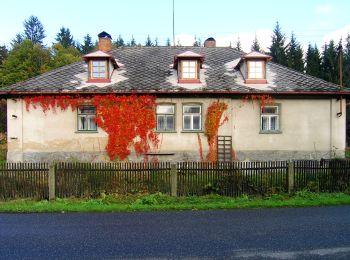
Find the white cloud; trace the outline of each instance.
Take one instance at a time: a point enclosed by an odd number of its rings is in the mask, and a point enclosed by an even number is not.
[[[241,32],[228,35],[224,36],[214,37],[216,41],[216,45],[219,47],[227,47],[231,44],[234,48],[239,37],[242,47],[243,51],[249,52],[254,39],[256,35],[261,48],[265,51],[268,51],[268,48],[271,44],[271,40],[272,30],[262,29],[255,32]],[[183,46],[192,46],[194,42],[194,36],[187,34],[180,34],[175,37],[177,44],[178,40]],[[201,38],[203,44],[205,38]]]
[[[333,39],[335,42],[337,44],[341,37],[342,38],[344,42],[344,40],[350,32],[350,24],[349,24],[344,27],[334,31],[327,34],[323,37],[323,40],[322,44],[327,43],[331,40]]]
[[[316,13],[321,14],[327,15],[335,12],[335,8],[334,5],[330,4],[321,4],[315,7],[317,8],[315,9]]]

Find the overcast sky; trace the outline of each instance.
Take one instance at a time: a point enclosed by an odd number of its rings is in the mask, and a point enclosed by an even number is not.
[[[341,36],[345,37],[350,31],[350,21],[349,17],[350,5],[350,0],[317,1],[313,0],[253,0],[247,1],[225,0],[175,0],[175,28],[176,40],[180,41],[182,45],[192,45],[195,35],[203,41],[209,37],[215,37],[218,46],[228,46],[231,42],[233,47],[239,37],[245,51],[249,50],[255,34],[265,51],[270,44],[272,31],[278,20],[287,38],[293,30],[298,40],[305,49],[309,42],[316,43],[319,47],[332,38],[337,41]],[[42,0],[13,0],[1,2],[0,30],[0,44],[8,45],[17,33],[23,31],[23,21],[31,15],[37,16],[44,26],[47,37],[44,41],[48,46],[52,43],[60,27],[68,27],[76,40],[82,42],[84,36],[88,33],[96,40],[98,33],[104,30],[110,33],[115,40],[120,33],[125,41],[130,41],[132,34],[137,42],[144,43],[148,33],[153,40],[157,37],[160,45],[164,45],[168,36],[172,41],[172,0],[62,0],[58,1]]]

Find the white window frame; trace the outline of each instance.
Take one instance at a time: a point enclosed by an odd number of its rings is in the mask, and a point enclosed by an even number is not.
[[[263,61],[248,61],[248,79],[265,79],[265,68],[264,70],[265,62]],[[261,65],[261,71],[257,71],[257,63],[260,63]],[[261,77],[257,77],[256,75],[261,73]]]
[[[96,132],[97,130],[97,125],[95,122],[94,127],[90,124],[91,120],[94,120],[96,116],[96,109],[95,107],[90,105],[88,105],[84,106],[78,107],[77,112],[77,128],[78,132]],[[94,113],[84,112],[82,112],[82,108],[92,108],[94,109]],[[86,127],[85,129],[81,127],[81,118],[85,118],[86,122]]]
[[[95,59],[91,60],[91,79],[106,79],[107,77],[107,61],[105,60],[98,60]],[[96,73],[98,73],[98,76],[96,77],[95,78],[94,74],[94,67],[98,69],[98,71]],[[96,66],[94,66],[94,62],[98,62],[99,64]],[[104,68],[104,72],[101,72],[101,68]],[[99,63],[103,63],[103,67],[101,64]]]
[[[269,105],[267,106],[261,107],[260,112],[260,132],[263,133],[279,133],[281,132],[280,127],[280,105]],[[274,108],[276,109],[275,113],[271,113],[265,112],[263,111],[267,108]],[[275,129],[272,129],[272,118],[276,118]],[[267,121],[267,127],[265,130],[263,124],[264,117]]]
[[[181,79],[186,80],[197,80],[198,78],[198,61],[196,60],[181,60]],[[184,65],[188,62],[189,64],[193,63],[194,65],[195,66],[188,65],[190,66],[186,66]],[[184,77],[184,74],[188,74],[189,75],[188,77]],[[194,70],[194,71],[191,70],[195,69]]]
[[[157,123],[156,130],[160,132],[172,132],[176,131],[176,124],[175,126],[176,120],[176,110],[175,104],[158,104],[156,110],[156,117]],[[158,112],[158,108],[162,106],[171,106],[173,110],[173,113],[170,113]],[[159,128],[158,123],[158,118],[160,117],[164,117],[164,128],[162,129]],[[173,128],[168,128],[167,125],[167,118],[169,117],[173,117]]]
[[[183,131],[202,131],[202,105],[200,104],[184,104],[183,107]],[[193,113],[185,112],[185,109],[188,107],[195,107],[199,108],[199,113]],[[199,115],[199,129],[194,129],[194,125],[193,120],[194,122],[194,117],[198,117]],[[185,117],[190,117],[190,128],[185,128]]]

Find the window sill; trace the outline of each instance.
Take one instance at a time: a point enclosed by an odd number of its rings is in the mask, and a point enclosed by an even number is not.
[[[204,133],[204,131],[202,130],[182,130],[181,133]]]
[[[282,134],[282,131],[278,130],[279,131],[264,131],[260,130],[259,134]]]
[[[94,133],[98,133],[98,131],[96,130],[79,130],[74,132],[79,134],[84,133],[88,133],[90,134]]]
[[[179,79],[178,82],[180,84],[191,84],[200,83],[202,82],[198,79]]]
[[[164,130],[157,130],[154,132],[159,133],[177,133],[177,131],[175,130],[170,130],[172,131],[168,130],[170,131]]]
[[[245,82],[245,84],[267,84],[267,80],[265,79],[246,79]]]
[[[86,83],[108,83],[112,81],[109,79],[90,79],[86,81],[88,82]]]

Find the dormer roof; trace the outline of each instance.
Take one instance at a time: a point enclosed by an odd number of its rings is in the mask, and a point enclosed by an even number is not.
[[[242,59],[257,59],[255,58],[261,59],[265,59],[269,61],[273,58],[269,55],[264,54],[256,51],[252,51],[252,52],[246,54],[242,56]]]
[[[192,51],[186,51],[179,54],[175,55],[174,60],[174,68],[177,68],[178,62],[179,60],[184,59],[197,59],[201,62],[199,63],[203,63],[204,59],[204,55],[196,53]],[[200,64],[201,66],[203,65],[201,64]]]
[[[105,52],[99,50],[85,55],[81,57],[86,61],[87,61],[91,59],[104,59],[102,58],[108,59],[110,60],[114,67],[114,68],[118,68],[120,67],[117,62],[113,55],[111,55]]]

